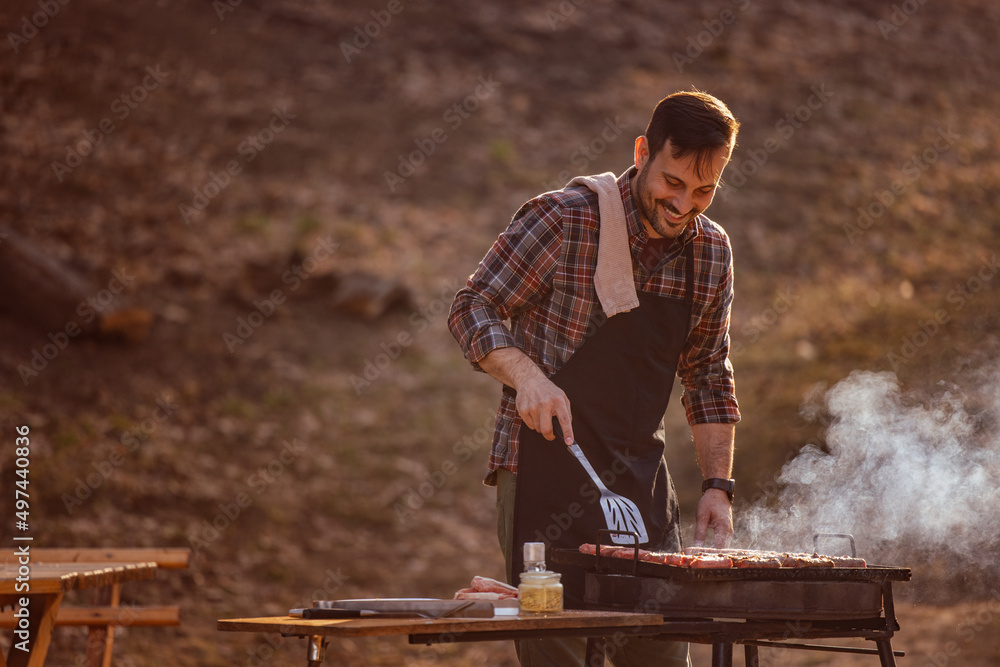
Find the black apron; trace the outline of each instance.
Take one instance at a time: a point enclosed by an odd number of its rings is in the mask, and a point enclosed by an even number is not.
[[[608,489],[635,502],[640,511],[649,537],[643,549],[670,551],[680,550],[679,513],[675,492],[663,457],[664,441],[656,435],[668,405],[679,359],[690,326],[694,277],[693,244],[689,243],[685,253],[686,288],[683,300],[639,292],[639,308],[609,317],[550,379],[566,393],[570,403],[575,439]],[[607,528],[598,490],[579,462],[559,439],[551,441],[523,425],[520,431],[514,516],[512,582],[516,586],[523,567],[522,545],[526,542],[546,542],[548,551],[554,548],[576,549],[583,543],[595,543],[599,529]],[[565,608],[583,608],[584,570],[550,561],[547,568],[562,573]]]

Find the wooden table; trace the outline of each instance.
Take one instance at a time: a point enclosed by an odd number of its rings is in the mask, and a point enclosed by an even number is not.
[[[604,655],[604,638],[615,636],[657,634],[664,618],[658,614],[572,610],[556,614],[505,616],[490,618],[409,619],[391,618],[373,618],[334,620],[307,620],[285,616],[218,620],[218,630],[225,631],[276,633],[308,639],[307,665],[317,667],[323,663],[329,637],[347,638],[394,635],[407,635],[411,644],[426,644],[465,641],[495,641],[513,639],[531,639],[560,636],[587,636],[588,664],[597,664],[589,660]]]
[[[0,565],[0,607],[17,606],[20,598],[27,598],[29,611],[28,642],[29,651],[25,652],[15,647],[21,640],[17,634],[6,659],[0,652],[0,667],[41,667],[44,663],[51,639],[51,635],[57,613],[65,592],[72,590],[109,586],[128,581],[151,579],[156,576],[157,563],[133,563],[109,565],[105,563],[75,563],[30,563],[29,592],[18,590],[18,565],[10,563]]]

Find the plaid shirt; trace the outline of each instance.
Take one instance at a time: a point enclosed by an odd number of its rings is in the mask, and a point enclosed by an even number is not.
[[[594,313],[602,313],[593,282],[597,262],[599,217],[597,195],[582,185],[545,193],[524,204],[457,295],[449,317],[449,327],[473,367],[491,351],[503,347],[520,347],[550,378],[582,344]],[[703,215],[697,216],[680,237],[680,242],[670,245],[654,267],[644,267],[639,259],[649,238],[635,207],[631,185],[634,167],[617,179],[626,213],[634,279],[638,290],[683,299],[685,288],[685,245],[694,244],[695,290],[690,331],[676,369],[685,389],[682,399],[689,423],[735,423],[740,420],[732,369],[728,358],[730,313],[733,296],[732,253],[726,231]],[[491,483],[498,466],[516,472],[520,421],[513,397],[504,393],[499,407],[486,482]]]

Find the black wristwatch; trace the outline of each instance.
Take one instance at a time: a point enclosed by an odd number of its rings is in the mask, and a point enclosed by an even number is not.
[[[730,503],[732,503],[734,499],[735,485],[735,479],[710,478],[703,481],[702,488],[703,493],[711,488],[719,489],[725,491],[729,499]]]

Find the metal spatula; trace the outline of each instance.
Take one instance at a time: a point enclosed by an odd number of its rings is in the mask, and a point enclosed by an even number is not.
[[[576,442],[567,448],[575,455],[601,493],[600,502],[605,518],[608,529],[615,531],[625,531],[639,534],[639,544],[648,542],[648,535],[641,515],[635,503],[628,499],[612,492],[604,484]],[[612,534],[611,539],[617,544],[634,544],[633,537],[629,535]]]

